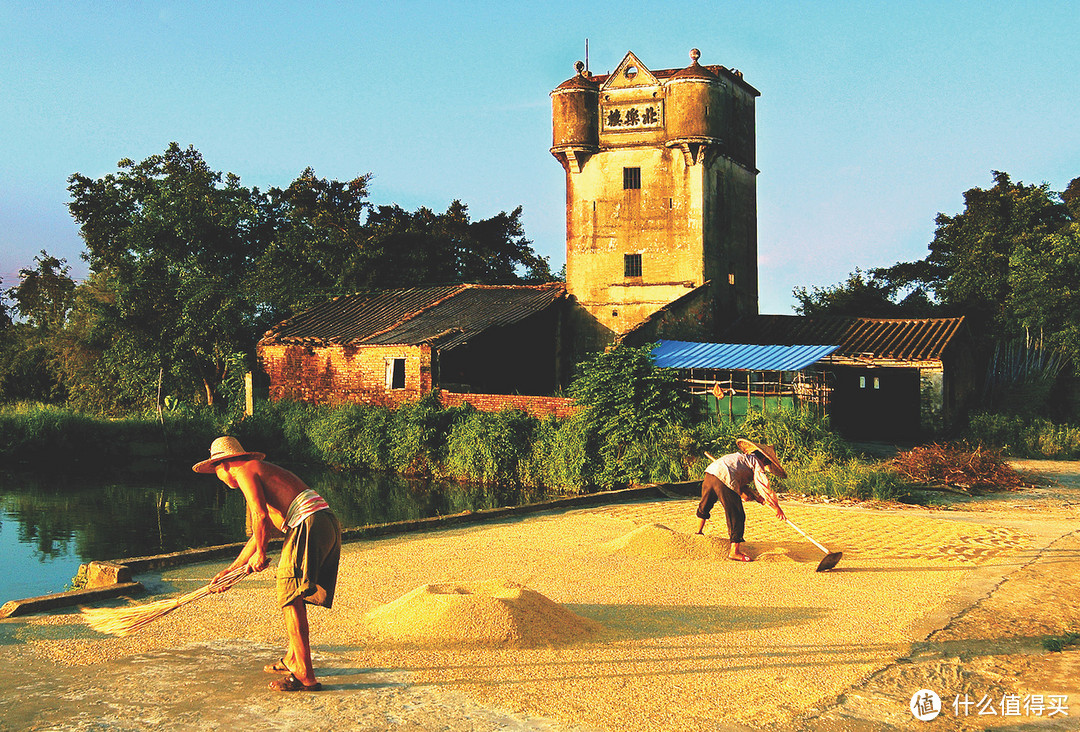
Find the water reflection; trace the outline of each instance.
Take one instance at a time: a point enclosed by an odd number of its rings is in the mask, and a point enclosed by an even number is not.
[[[10,576],[0,575],[0,601],[62,590],[82,562],[156,554],[244,540],[245,511],[242,493],[225,488],[216,478],[174,468],[156,475],[93,477],[43,473],[0,473],[0,539]],[[519,489],[409,480],[393,475],[342,473],[298,467],[297,473],[327,499],[345,528],[434,516],[534,501],[541,496]]]

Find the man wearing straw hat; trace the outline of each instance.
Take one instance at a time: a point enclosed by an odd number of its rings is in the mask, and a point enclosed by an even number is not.
[[[270,532],[275,529],[285,534],[277,575],[277,591],[289,642],[288,652],[281,660],[266,667],[266,671],[284,673],[283,677],[270,683],[270,688],[280,691],[318,691],[322,688],[315,676],[311,658],[308,617],[305,603],[331,608],[336,585],[341,545],[341,527],[325,501],[290,471],[266,461],[263,453],[245,451],[236,438],[224,436],[213,441],[210,450],[210,458],[193,466],[195,472],[216,475],[227,487],[243,491],[252,525],[251,537],[232,564],[215,577],[215,582],[237,568],[246,567],[248,572],[259,572],[268,565],[267,544]]]
[[[717,500],[723,504],[730,542],[729,560],[748,562],[751,558],[739,550],[744,539],[745,512],[741,502],[752,500],[762,504],[768,503],[781,521],[786,518],[780,506],[778,497],[769,484],[769,473],[782,478],[787,477],[771,445],[753,443],[749,439],[740,438],[735,441],[740,451],[713,460],[706,469],[702,483],[701,498],[696,514],[701,521],[697,534],[702,534],[706,523]]]

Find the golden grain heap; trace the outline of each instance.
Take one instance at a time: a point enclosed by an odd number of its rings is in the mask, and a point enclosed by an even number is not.
[[[601,628],[595,621],[580,617],[539,593],[512,582],[489,581],[476,583],[427,584],[417,588],[394,601],[371,610],[365,616],[366,628],[377,640],[422,645],[494,645],[520,647],[532,647],[562,644],[585,638]]]
[[[621,537],[600,545],[600,552],[607,554],[619,554],[647,558],[658,558],[679,559],[683,558],[706,559],[721,559],[727,557],[728,541],[714,536],[692,535],[677,532],[659,523],[652,523],[638,528]]]

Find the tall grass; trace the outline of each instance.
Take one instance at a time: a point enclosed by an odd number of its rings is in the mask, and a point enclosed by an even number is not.
[[[0,406],[0,456],[6,465],[26,464],[53,469],[76,467],[80,469],[103,469],[121,466],[131,461],[134,445],[164,444],[172,455],[191,454],[197,444],[197,456],[205,452],[215,430],[214,421],[205,416],[183,417],[166,414],[161,422],[155,415],[135,416],[123,419],[110,419],[91,416],[67,408],[34,403],[20,403]]]
[[[1065,424],[1057,424],[1045,419],[983,412],[970,416],[967,437],[971,442],[997,448],[1010,457],[1031,458],[1080,459],[1080,428]]]
[[[468,406],[443,409],[434,394],[394,410],[371,405],[314,406],[290,402],[261,402],[252,416],[237,423],[212,412],[165,416],[164,431],[155,416],[116,420],[92,418],[63,409],[30,405],[0,409],[0,455],[8,462],[56,461],[57,454],[90,466],[130,461],[130,443],[167,440],[174,461],[188,465],[204,457],[212,439],[223,432],[235,435],[247,448],[261,451],[277,462],[319,464],[347,470],[387,471],[410,476],[446,478],[493,487],[499,500],[533,497],[542,493],[570,493],[617,488],[635,484],[699,480],[708,462],[705,452],[718,456],[735,450],[737,436],[774,445],[790,477],[780,483],[780,490],[845,498],[893,499],[904,492],[903,482],[884,468],[858,459],[824,420],[797,410],[749,414],[741,421],[702,421],[689,425],[660,422],[650,425],[644,437],[613,448],[600,432],[596,415],[538,419],[520,411],[483,412]]]

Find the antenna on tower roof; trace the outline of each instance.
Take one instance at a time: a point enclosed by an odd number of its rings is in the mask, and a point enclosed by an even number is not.
[[[589,76],[589,40],[587,37],[585,40],[585,67],[586,75]]]

